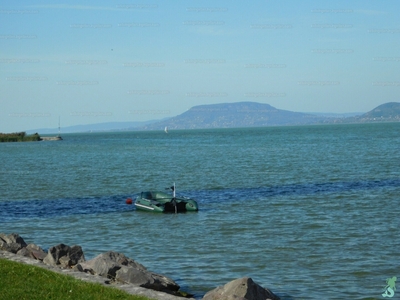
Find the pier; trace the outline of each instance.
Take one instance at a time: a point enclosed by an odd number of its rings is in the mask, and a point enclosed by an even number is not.
[[[55,136],[53,137],[40,137],[40,140],[43,141],[56,141],[63,140],[61,136]]]

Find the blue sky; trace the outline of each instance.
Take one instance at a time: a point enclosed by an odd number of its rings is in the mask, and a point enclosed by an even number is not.
[[[59,116],[63,126],[119,121],[142,121],[175,116],[196,105],[228,102],[251,101],[266,103],[280,109],[305,112],[366,112],[385,102],[399,101],[400,79],[400,0],[328,1],[269,0],[243,1],[214,1],[184,0],[180,1],[90,1],[68,2],[36,1],[0,2],[0,132],[11,132],[38,128],[57,127]]]

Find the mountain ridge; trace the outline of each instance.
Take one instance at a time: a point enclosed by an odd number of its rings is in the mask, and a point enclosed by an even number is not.
[[[381,120],[390,121],[390,120],[395,121],[400,121],[400,103],[398,102],[389,102],[380,105],[368,112],[358,117],[358,120],[371,121],[377,121]]]
[[[141,128],[144,130],[154,130],[158,128],[167,127],[171,129],[194,129],[217,128],[248,127],[278,126],[281,125],[302,125],[315,123],[324,121],[327,118],[309,114],[278,109],[268,104],[264,104],[255,102],[236,102],[232,103],[223,103],[207,105],[199,105],[193,107],[181,114],[165,121],[153,123]]]
[[[179,115],[163,122],[156,122],[140,128],[142,130],[154,130],[166,127],[173,129],[190,129],[213,128],[252,127],[299,125],[354,123],[389,122],[395,122],[400,121],[400,102],[390,102],[379,105],[370,111],[366,113],[354,116],[344,117],[339,117],[325,116],[321,114],[304,113],[278,109],[268,104],[264,104],[255,102],[236,102],[234,103],[225,103],[206,105],[198,105]]]
[[[331,124],[383,122],[396,122],[400,121],[400,102],[390,102],[379,105],[370,111],[365,113],[353,113],[352,116],[344,116],[352,114],[306,113],[278,109],[270,105],[256,102],[235,102],[233,103],[228,103],[206,104],[194,106],[181,114],[171,118],[166,118],[159,120],[153,120],[141,122],[111,122],[83,125],[78,125],[62,128],[61,133],[85,132],[118,131],[163,130],[166,126],[170,129],[196,129],[219,128],[248,127],[280,126],[293,125]],[[39,132],[43,134],[55,133],[59,130],[55,128],[53,129],[46,129],[26,130],[27,133]]]

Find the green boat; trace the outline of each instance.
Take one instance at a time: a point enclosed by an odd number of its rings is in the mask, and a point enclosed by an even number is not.
[[[156,212],[167,213],[178,213],[192,211],[198,211],[198,205],[196,201],[192,199],[184,197],[176,197],[175,190],[175,183],[170,189],[173,191],[172,195],[164,192],[158,191],[151,191],[141,192],[139,196],[135,199],[135,206],[137,210]]]

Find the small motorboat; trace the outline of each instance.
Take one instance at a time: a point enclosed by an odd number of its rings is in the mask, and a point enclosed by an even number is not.
[[[172,189],[172,195],[164,192],[158,191],[151,191],[141,192],[139,196],[135,199],[135,205],[136,209],[144,211],[158,212],[171,213],[176,213],[192,211],[198,211],[198,205],[196,201],[192,199],[184,197],[176,197],[175,190],[175,184],[171,187],[167,189]]]

